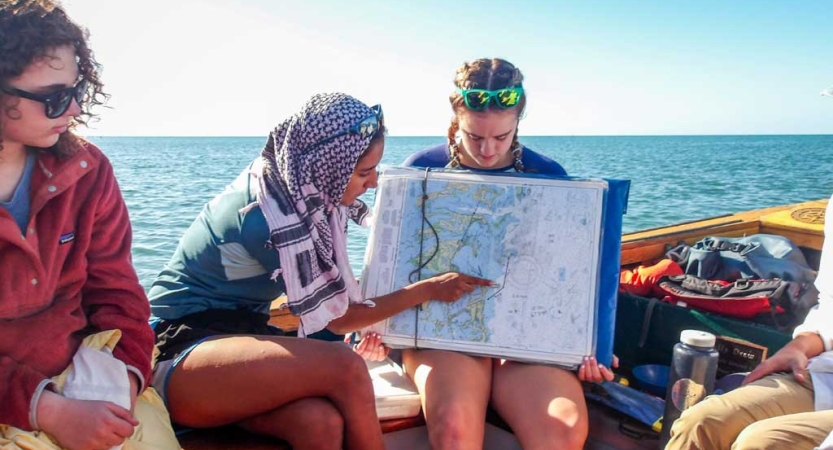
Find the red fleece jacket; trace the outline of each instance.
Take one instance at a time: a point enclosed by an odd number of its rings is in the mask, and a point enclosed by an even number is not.
[[[108,159],[94,145],[88,144],[85,149],[65,160],[60,160],[43,151],[38,155],[31,182],[31,210],[25,238],[9,212],[0,207],[0,422],[31,431],[30,416],[46,380],[62,372],[70,363],[83,337],[100,331],[118,329],[124,333],[113,354],[148,381],[154,336],[148,324],[149,305],[131,262],[131,229],[127,210]]]

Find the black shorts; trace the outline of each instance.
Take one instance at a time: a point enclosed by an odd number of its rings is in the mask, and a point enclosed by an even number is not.
[[[162,319],[157,321],[154,326],[156,337],[156,347],[159,351],[152,377],[152,383],[167,405],[167,386],[170,375],[179,363],[195,348],[202,342],[216,336],[235,335],[285,336],[294,337],[296,332],[285,333],[279,328],[269,324],[270,315],[243,310],[226,310],[214,309],[191,314],[178,319],[168,320]],[[309,338],[331,341],[338,341],[344,338],[325,329],[309,336]]]
[[[160,353],[156,362],[169,360],[188,352],[201,341],[214,336],[223,335],[240,335],[244,334],[274,336],[284,336],[285,334],[281,329],[268,324],[270,315],[243,310],[225,310],[215,309],[195,313],[176,319],[169,320],[163,319],[156,323],[154,327],[156,335],[156,346]]]

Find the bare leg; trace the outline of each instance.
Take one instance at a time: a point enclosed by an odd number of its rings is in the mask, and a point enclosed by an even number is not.
[[[344,429],[344,420],[339,412],[332,403],[322,398],[304,398],[285,405],[267,413],[244,420],[238,423],[243,428],[254,433],[273,436],[288,441],[293,450],[338,450],[342,448],[342,444]]]
[[[588,415],[581,385],[576,376],[569,371],[549,366],[500,361],[495,359],[492,392],[492,404],[496,410],[512,429],[524,449],[529,450],[554,449],[581,449],[587,437],[588,431]]]
[[[293,338],[265,336],[227,336],[206,341],[197,346],[174,370],[168,383],[167,392],[171,416],[176,422],[193,427],[207,427],[235,423],[266,414],[297,400],[313,397],[319,397],[329,400],[344,420],[344,444],[346,449],[383,449],[381,431],[376,414],[374,394],[365,363],[347,347],[341,344]]]
[[[406,370],[417,386],[420,393],[432,450],[452,449],[457,450],[473,449],[482,450],[483,444],[486,411],[491,383],[491,358],[472,357],[460,353],[436,350],[405,350],[403,354],[403,360]]]

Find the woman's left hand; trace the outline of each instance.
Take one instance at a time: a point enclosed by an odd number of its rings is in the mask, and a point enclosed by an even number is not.
[[[376,333],[370,333],[362,337],[361,341],[353,346],[354,351],[366,360],[373,361],[382,361],[388,356],[390,349],[381,343],[381,337]]]
[[[578,371],[578,377],[580,381],[599,383],[605,381],[612,381],[615,376],[611,369],[599,364],[594,356],[586,356],[583,361]],[[614,368],[618,368],[619,364],[618,356],[613,355],[612,366]]]

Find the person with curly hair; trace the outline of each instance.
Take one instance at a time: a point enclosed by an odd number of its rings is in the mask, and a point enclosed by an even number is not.
[[[126,207],[107,157],[96,147],[73,132],[74,128],[93,117],[92,108],[107,100],[85,29],[73,22],[59,6],[49,0],[0,0],[0,243],[0,425],[3,434],[15,429],[66,449],[104,449],[123,444],[127,438],[142,439],[147,448],[179,448],[163,410],[161,432],[152,433],[141,420],[153,393],[144,389],[149,384],[154,336],[148,323],[149,305],[131,262],[131,228]]]

